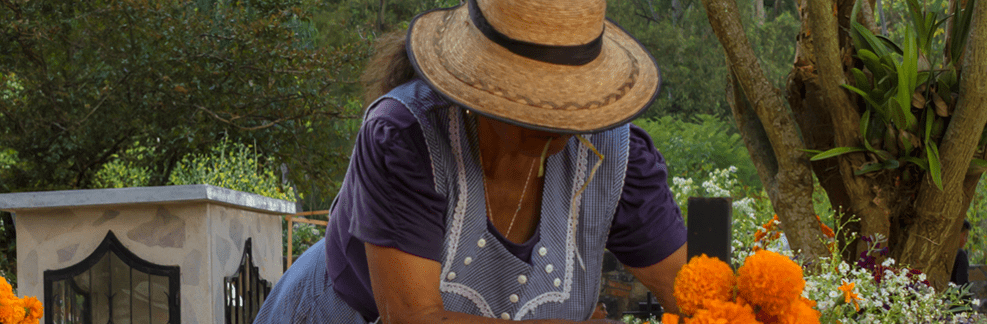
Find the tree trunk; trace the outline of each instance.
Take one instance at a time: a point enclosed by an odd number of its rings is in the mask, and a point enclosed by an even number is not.
[[[811,209],[811,178],[802,149],[826,150],[836,147],[862,147],[864,135],[860,133],[860,119],[867,103],[843,89],[850,68],[861,64],[853,58],[854,49],[848,33],[854,0],[799,0],[803,31],[797,36],[796,58],[786,89],[791,115],[781,103],[781,97],[766,81],[743,32],[735,2],[727,0],[705,0],[704,4],[712,26],[724,49],[732,73],[728,88],[728,101],[754,163],[794,248],[817,256],[826,252],[815,248],[822,245]],[[948,280],[958,243],[958,230],[975,191],[982,170],[971,172],[969,166],[972,157],[984,158],[987,153],[977,145],[987,120],[987,58],[987,4],[978,1],[960,76],[960,98],[941,141],[940,157],[944,191],[933,185],[930,174],[912,165],[859,175],[854,174],[863,166],[877,160],[873,153],[851,153],[811,163],[811,167],[829,196],[832,205],[844,220],[857,219],[844,231],[863,236],[884,235],[892,256],[901,264],[922,270],[939,290]],[[876,33],[880,32],[872,16],[877,4],[873,0],[864,2],[857,21]],[[843,259],[852,263],[867,246],[861,241],[847,242],[849,237],[842,237]],[[895,143],[883,143],[894,151]]]
[[[903,245],[896,256],[900,261],[924,272],[938,290],[945,287],[952,269],[952,262],[959,247],[958,238],[960,228],[980,174],[968,174],[970,162],[978,148],[978,143],[987,119],[987,32],[987,1],[977,1],[964,58],[960,83],[959,100],[941,143],[940,154],[943,190],[939,190],[933,183],[930,175],[926,175],[920,187],[916,201],[916,221],[909,225]]]
[[[380,31],[384,31],[386,26],[385,25],[385,18],[386,0],[380,0],[379,3],[379,11],[377,17],[377,30]]]
[[[761,123],[764,137],[769,142],[777,168],[758,166],[759,173],[792,247],[808,260],[828,254],[822,240],[822,234],[815,218],[811,199],[812,191],[812,177],[807,157],[796,125],[783,101],[779,91],[770,85],[743,30],[736,2],[729,0],[703,0],[704,5],[714,31],[723,46],[727,58],[744,97]],[[753,134],[747,133],[743,134],[747,147],[756,147],[765,143],[757,142]],[[737,118],[741,131],[750,131],[753,127],[743,122],[744,118]],[[749,109],[739,109],[741,114],[750,114]],[[759,155],[765,152],[750,151],[752,155]]]
[[[764,0],[752,0],[754,19],[759,25],[763,25],[765,21],[765,15]]]

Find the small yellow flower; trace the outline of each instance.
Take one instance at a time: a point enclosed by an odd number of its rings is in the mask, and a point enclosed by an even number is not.
[[[839,287],[839,290],[843,291],[845,299],[845,303],[849,303],[852,301],[855,307],[856,311],[860,311],[859,305],[857,301],[862,299],[857,295],[859,294],[852,292],[855,286],[855,282],[847,282],[843,279],[843,285]]]

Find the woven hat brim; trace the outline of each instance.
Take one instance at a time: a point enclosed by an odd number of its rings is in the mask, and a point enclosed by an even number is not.
[[[562,133],[589,133],[605,130],[626,123],[641,113],[654,99],[660,84],[660,75],[654,60],[641,44],[613,22],[606,21],[601,54],[590,63],[578,66],[551,64],[520,56],[490,41],[472,25],[466,6],[461,6],[427,12],[415,18],[409,28],[408,43],[409,54],[417,72],[437,90],[453,101],[484,115],[522,126]]]

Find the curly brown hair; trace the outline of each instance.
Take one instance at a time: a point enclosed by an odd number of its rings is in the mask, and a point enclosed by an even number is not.
[[[363,87],[363,95],[364,107],[368,107],[376,99],[398,86],[409,81],[417,74],[412,66],[406,50],[406,38],[407,30],[397,30],[383,35],[376,40],[373,54],[368,62],[364,71],[360,78],[360,82]]]

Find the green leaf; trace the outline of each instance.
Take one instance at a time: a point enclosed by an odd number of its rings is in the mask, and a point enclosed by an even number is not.
[[[837,147],[815,155],[810,158],[811,161],[816,161],[837,156],[848,153],[857,152],[866,152],[868,149],[857,147]]]
[[[902,55],[903,51],[901,47],[896,43],[892,40],[886,36],[882,35],[876,35],[876,37],[889,47],[891,47],[891,50],[900,55]]]
[[[870,123],[871,110],[866,110],[862,115],[860,121],[860,133],[866,148],[871,151],[874,151],[870,144],[870,140],[868,134]]]
[[[857,57],[861,59],[867,69],[871,71],[871,73],[875,75],[875,79],[879,79],[885,75],[885,74],[881,66],[880,58],[872,51],[865,49],[858,49]]]
[[[909,156],[905,156],[907,157],[903,157],[899,158],[900,161],[907,162],[914,164],[923,170],[927,170],[929,169],[929,165],[927,160],[921,159],[917,157]]]
[[[939,157],[938,148],[934,142],[929,142],[931,143],[927,143],[926,148],[927,157],[929,162],[929,171],[933,181],[940,190],[943,190],[941,166]]]
[[[873,88],[870,81],[867,77],[865,73],[861,70],[857,68],[852,68],[851,71],[853,75],[855,83],[854,86],[866,92],[870,92]]]
[[[883,163],[870,163],[863,165],[860,169],[855,171],[854,174],[856,175],[860,175],[872,172],[878,171],[884,168],[882,164]]]
[[[894,159],[888,159],[882,162],[882,167],[885,169],[895,169],[899,167],[900,166],[900,162],[898,160]]]
[[[960,64],[959,59],[962,55],[964,50],[966,47],[966,43],[969,36],[969,29],[974,11],[974,7],[976,0],[968,0],[966,8],[958,13],[955,18],[951,32],[950,56],[951,56],[951,64]]]
[[[866,92],[853,86],[848,85],[843,83],[841,86],[856,93],[862,97],[868,103],[876,109],[881,109],[882,105],[872,99],[870,95]]]

